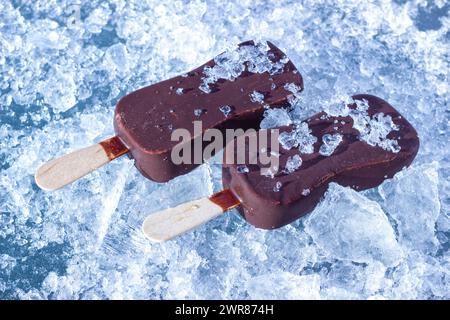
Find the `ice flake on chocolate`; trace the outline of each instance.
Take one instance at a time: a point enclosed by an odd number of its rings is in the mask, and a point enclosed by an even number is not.
[[[308,196],[310,193],[310,189],[308,188],[304,189],[303,189],[301,193],[303,196]]]
[[[178,95],[182,95],[184,93],[184,89],[182,88],[177,88],[176,91],[177,96]]]
[[[319,153],[324,156],[330,156],[335,150],[342,141],[342,137],[343,138],[341,134],[327,134],[323,135],[322,140],[323,144],[320,146]]]
[[[195,109],[194,111],[194,115],[198,117],[200,117],[203,113],[204,112],[203,109]]]
[[[249,171],[248,167],[245,165],[238,165],[237,167],[237,171],[240,173],[248,173]]]
[[[214,60],[215,64],[214,66],[206,66],[203,70],[203,81],[199,88],[206,93],[210,93],[209,84],[213,84],[220,79],[233,81],[243,73],[246,69],[250,72],[255,73],[262,73],[267,72],[270,74],[276,74],[282,71],[286,62],[277,61],[273,61],[273,56],[269,51],[269,47],[266,42],[260,42],[253,45],[246,45],[239,47],[230,49],[217,56]]]
[[[263,103],[264,101],[264,94],[261,93],[257,91],[253,91],[250,95],[250,99],[252,102]]]
[[[297,142],[295,138],[296,135],[294,130],[287,132],[285,131],[279,134],[278,140],[280,144],[284,149],[289,150],[296,146]]]
[[[300,94],[302,89],[294,83],[287,83],[284,85],[284,89],[292,93],[293,94],[288,97],[288,102],[290,106],[294,106],[298,104],[300,100]]]
[[[284,172],[288,174],[289,174],[299,169],[302,164],[302,160],[300,156],[299,155],[295,155],[293,156],[288,158],[286,163]]]
[[[282,108],[270,108],[264,111],[262,122],[261,120],[260,127],[262,129],[269,129],[284,126],[290,125],[292,122],[290,117],[286,109]]]
[[[301,91],[301,87],[298,86],[294,83],[287,83],[284,85],[284,89],[291,92],[292,93],[296,94],[300,92]]]
[[[228,117],[231,113],[233,110],[233,108],[227,105],[226,105],[219,107],[219,110],[226,116],[224,117]]]
[[[359,100],[358,98],[357,100],[353,100],[356,105],[356,109],[359,113],[364,114],[362,113],[367,113],[368,109],[369,109],[369,105],[368,100],[364,99]]]
[[[284,149],[289,150],[294,147],[298,147],[300,152],[304,154],[309,154],[314,152],[314,148],[313,144],[317,142],[317,138],[311,134],[311,131],[308,126],[307,122],[302,122],[295,125],[293,129],[289,132],[285,131],[281,133],[278,138],[279,142]]]
[[[353,120],[353,127],[359,131],[360,135],[359,139],[372,146],[378,146],[388,151],[395,153],[399,152],[400,148],[397,141],[386,137],[392,131],[398,131],[399,127],[393,123],[391,116],[380,113],[376,114],[371,118],[363,112],[351,112],[350,115]]]
[[[202,83],[199,87],[199,88],[202,92],[207,93],[207,94],[211,92],[211,90],[208,84],[206,83]]]
[[[369,105],[368,101],[365,99],[360,100],[358,99],[353,100],[351,97],[347,97],[339,102],[330,104],[325,106],[325,111],[328,116],[340,116],[344,117],[349,116],[353,119],[353,128],[359,131],[360,134],[359,139],[372,146],[378,146],[388,151],[395,153],[401,151],[397,141],[392,139],[387,138],[388,134],[393,131],[398,131],[399,127],[393,122],[391,116],[378,113],[370,117],[368,113]],[[347,106],[352,103],[356,105],[356,108],[352,109]]]
[[[265,176],[267,177],[274,178],[275,175],[278,171],[278,166],[272,166],[268,168],[263,168],[261,173]]]
[[[281,190],[282,184],[280,181],[277,181],[273,189],[274,192],[279,192]]]
[[[328,115],[334,117],[344,117],[348,116],[351,110],[348,106],[349,105],[354,104],[355,102],[351,96],[347,95],[336,95],[338,96],[332,98],[329,102],[324,104],[323,107],[324,112]]]

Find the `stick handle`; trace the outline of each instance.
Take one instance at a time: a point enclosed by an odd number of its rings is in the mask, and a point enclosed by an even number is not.
[[[51,160],[39,167],[35,175],[35,180],[38,186],[43,189],[49,191],[58,189],[84,176],[109,162],[114,159],[128,152],[128,150],[119,139],[118,137],[113,137],[96,144],[73,152]]]
[[[203,198],[178,205],[177,207],[166,209],[150,215],[145,219],[143,224],[142,229],[146,237],[150,240],[158,242],[166,241],[189,231],[201,225],[218,216],[224,212],[239,205],[240,201],[234,197],[230,190],[226,189],[213,195],[208,198]]]

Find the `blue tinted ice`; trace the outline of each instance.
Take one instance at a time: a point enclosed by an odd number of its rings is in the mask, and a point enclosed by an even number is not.
[[[270,1],[255,5],[246,1],[136,1],[132,4],[125,1],[79,1],[18,1],[3,0],[0,7],[0,299],[185,299],[251,299],[285,298],[372,299],[450,299],[450,185],[448,107],[450,88],[448,78],[449,22],[447,1]],[[339,108],[344,98],[359,93],[370,93],[385,99],[404,115],[418,131],[421,141],[419,153],[412,166],[378,188],[359,193],[334,185],[311,215],[278,230],[264,231],[247,224],[234,210],[179,238],[166,243],[149,243],[139,230],[146,215],[221,190],[222,152],[191,173],[163,184],[154,183],[139,174],[130,159],[123,157],[58,192],[48,193],[38,189],[32,178],[36,168],[46,160],[99,141],[114,134],[112,124],[114,106],[125,93],[191,70],[239,42],[258,38],[270,40],[284,51],[304,77],[305,89],[287,110],[293,122],[297,123],[333,104]],[[222,74],[231,80],[242,70],[241,58],[229,53],[219,69],[209,73],[204,89]],[[281,65],[268,62],[264,44],[241,53],[256,58],[249,66],[255,72],[277,72]],[[377,144],[388,130],[395,130],[386,115],[379,115],[366,134],[368,140]],[[286,148],[298,148],[295,135],[283,137]],[[304,196],[313,191],[297,190]],[[384,146],[395,151],[394,144]]]
[[[265,110],[263,119],[260,124],[260,128],[263,129],[267,129],[279,127],[284,126],[291,124],[291,119],[287,110],[283,108],[270,108],[266,110]]]
[[[295,155],[293,156],[288,158],[286,163],[284,172],[288,174],[293,172],[300,168],[300,167],[302,164],[302,160],[300,156],[299,155]]]
[[[319,153],[322,155],[326,156],[330,156],[336,149],[342,141],[342,135],[340,134],[325,134],[322,138],[322,145],[320,146]]]

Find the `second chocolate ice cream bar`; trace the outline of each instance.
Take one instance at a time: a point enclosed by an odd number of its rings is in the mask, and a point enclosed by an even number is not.
[[[209,129],[215,128],[220,130],[242,128],[242,129],[257,128],[265,107],[276,107],[286,104],[290,96],[303,89],[303,80],[296,68],[283,52],[270,42],[258,43],[249,41],[240,44],[236,49],[226,51],[207,63],[185,74],[135,91],[122,98],[117,105],[114,120],[114,125],[117,135],[129,150],[131,157],[135,159],[135,165],[144,176],[159,182],[167,181],[179,175],[184,174],[196,167],[200,163],[191,163],[175,164],[171,158],[171,151],[179,141],[171,141],[172,131],[179,129],[187,129],[193,140],[201,137],[195,136],[193,122],[201,121],[202,133]],[[201,142],[205,148],[206,143]]]
[[[353,97],[354,103],[320,113],[303,122],[290,126],[280,128],[278,158],[279,166],[261,173],[262,163],[251,164],[249,159],[260,159],[257,153],[274,151],[267,148],[266,150],[256,149],[255,154],[251,155],[251,149],[248,145],[250,139],[244,140],[246,152],[250,152],[245,164],[237,164],[231,155],[237,154],[238,142],[227,146],[224,153],[223,182],[225,188],[229,188],[240,204],[238,208],[241,215],[250,223],[259,228],[272,229],[283,226],[312,211],[317,204],[331,182],[350,187],[358,191],[375,187],[405,167],[410,165],[418,152],[419,144],[417,133],[410,123],[386,101],[371,95],[358,95]]]

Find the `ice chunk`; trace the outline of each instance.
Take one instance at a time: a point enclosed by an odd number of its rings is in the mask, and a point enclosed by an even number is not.
[[[296,94],[300,92],[301,91],[301,87],[298,86],[294,83],[288,83],[284,85],[284,89],[291,92],[292,93]]]
[[[277,181],[273,189],[274,192],[279,192],[281,190],[282,184],[279,180],[278,183]]]
[[[344,117],[348,116],[351,110],[348,106],[349,105],[355,103],[355,101],[350,96],[345,94],[340,94],[342,95],[337,95],[335,96],[331,99],[323,104],[323,111],[327,114],[331,116],[336,117],[340,116]]]
[[[120,43],[118,43],[108,48],[105,55],[106,61],[109,67],[113,67],[121,73],[128,71],[130,67],[130,64],[128,51],[124,44]]]
[[[248,173],[249,171],[248,167],[245,165],[238,165],[237,167],[237,171],[240,173]]]
[[[295,155],[293,156],[288,158],[286,163],[284,172],[288,174],[289,174],[297,170],[302,164],[302,160],[300,156],[299,155]]]
[[[320,284],[321,280],[319,275],[297,275],[287,272],[278,272],[277,274],[269,273],[252,278],[249,282],[247,289],[250,299],[270,299],[279,298],[288,300],[293,299],[320,299]]]
[[[271,74],[279,73],[284,67],[285,62],[271,60],[268,52],[269,48],[266,42],[261,42],[254,45],[248,45],[237,48],[232,48],[226,51],[215,58],[215,64],[213,67],[207,66],[203,68],[203,81],[199,88],[204,92],[209,93],[209,84],[212,84],[221,79],[233,81],[242,74],[243,71],[247,69],[249,72],[256,73],[262,73],[267,72]]]
[[[208,84],[204,83],[202,83],[199,87],[200,90],[205,93],[210,93],[211,91],[211,90]]]
[[[45,26],[42,26],[42,29],[33,34],[30,35],[30,42],[31,42],[38,47],[45,48],[56,49],[60,50],[66,48],[70,40],[65,36],[61,34],[54,30],[57,26],[51,23],[47,23],[48,30]]]
[[[111,10],[106,6],[102,6],[95,9],[91,11],[88,17],[86,18],[85,23],[87,30],[92,33],[100,33],[102,29],[107,23],[111,14]]]
[[[285,131],[281,133],[280,134],[278,138],[280,144],[284,149],[289,150],[296,146],[297,144],[297,142],[295,138],[295,131],[293,130],[289,132]]]
[[[393,122],[391,116],[378,113],[370,117],[367,112],[369,107],[368,101],[364,99],[360,100],[354,100],[349,97],[343,96],[338,97],[343,100],[337,102],[333,100],[331,103],[325,105],[324,111],[329,115],[334,116],[350,116],[353,121],[353,127],[360,132],[359,139],[367,143],[372,146],[378,146],[388,151],[395,153],[399,152],[400,148],[397,141],[386,137],[392,131],[398,131],[399,127]],[[356,109],[350,109],[347,105],[355,102],[356,106]]]
[[[309,154],[314,152],[314,146],[312,146],[316,143],[317,139],[317,138],[311,134],[311,131],[308,126],[307,123],[303,122],[300,125],[296,126],[295,131],[296,135],[296,139],[300,152],[305,154]]]
[[[393,266],[399,263],[403,256],[403,252],[396,240],[394,232],[386,216],[378,203],[372,201],[352,189],[342,187],[333,182],[326,193],[325,198],[304,222],[306,231],[310,234],[315,242],[329,255],[341,260],[348,260],[361,263],[369,263],[373,261],[379,261],[388,266]]]
[[[326,156],[330,156],[336,149],[342,141],[342,135],[340,134],[325,134],[322,138],[323,143],[320,147],[319,152],[320,154]]]
[[[288,83],[284,85],[284,89],[292,93],[293,94],[288,97],[288,102],[291,107],[292,108],[296,106],[300,101],[301,96],[300,95],[301,91],[301,87],[300,87],[293,83]]]
[[[177,96],[178,95],[182,95],[184,93],[184,89],[182,88],[177,88],[176,91]]]
[[[269,129],[284,126],[290,125],[291,123],[291,119],[287,111],[283,108],[270,108],[264,111],[264,117],[262,120],[260,124],[260,128],[263,129]]]
[[[277,167],[279,166],[273,166],[268,168],[266,168],[268,169],[264,171],[263,174],[264,175],[271,178],[274,178],[275,174],[277,173],[279,168]]]
[[[199,117],[204,113],[203,109],[194,109],[194,115],[198,117]]]
[[[373,146],[378,146],[388,151],[396,153],[400,152],[400,148],[396,140],[388,139],[387,136],[391,131],[397,131],[399,130],[398,126],[393,123],[391,116],[379,113],[370,118],[367,114],[356,112],[351,112],[350,115],[353,120],[353,127],[359,131],[361,140]]]
[[[220,107],[219,106],[219,110],[226,116],[224,117],[228,117],[233,111],[233,108],[231,106],[225,105]]]
[[[374,261],[369,264],[357,264],[346,261],[337,261],[327,268],[326,275],[322,281],[322,289],[330,299],[355,299],[359,298],[372,299],[377,297],[376,294],[380,289],[387,288],[392,285],[393,281],[385,277],[387,267],[378,261]]]
[[[409,168],[400,172],[392,179],[384,182],[379,188],[379,192],[383,199],[383,206],[388,214],[396,221],[400,242],[411,248],[419,249],[425,252],[436,250],[437,241],[435,233],[435,225],[441,209],[438,190],[438,165],[436,161],[430,164],[426,164]]]
[[[301,153],[308,154],[314,152],[314,145],[316,141],[317,143],[317,138],[311,134],[311,131],[308,126],[307,122],[302,122],[295,125],[292,131],[289,132],[285,131],[280,134],[278,139],[280,144],[284,149],[289,150],[294,147],[298,147]]]
[[[253,102],[263,103],[264,101],[264,94],[261,93],[257,91],[253,91],[250,95],[250,100]]]
[[[46,80],[40,83],[40,92],[44,98],[45,102],[49,104],[56,112],[63,112],[68,110],[74,106],[76,102],[76,91],[77,87],[74,79],[74,75],[64,70],[58,66],[54,66],[51,70]]]

